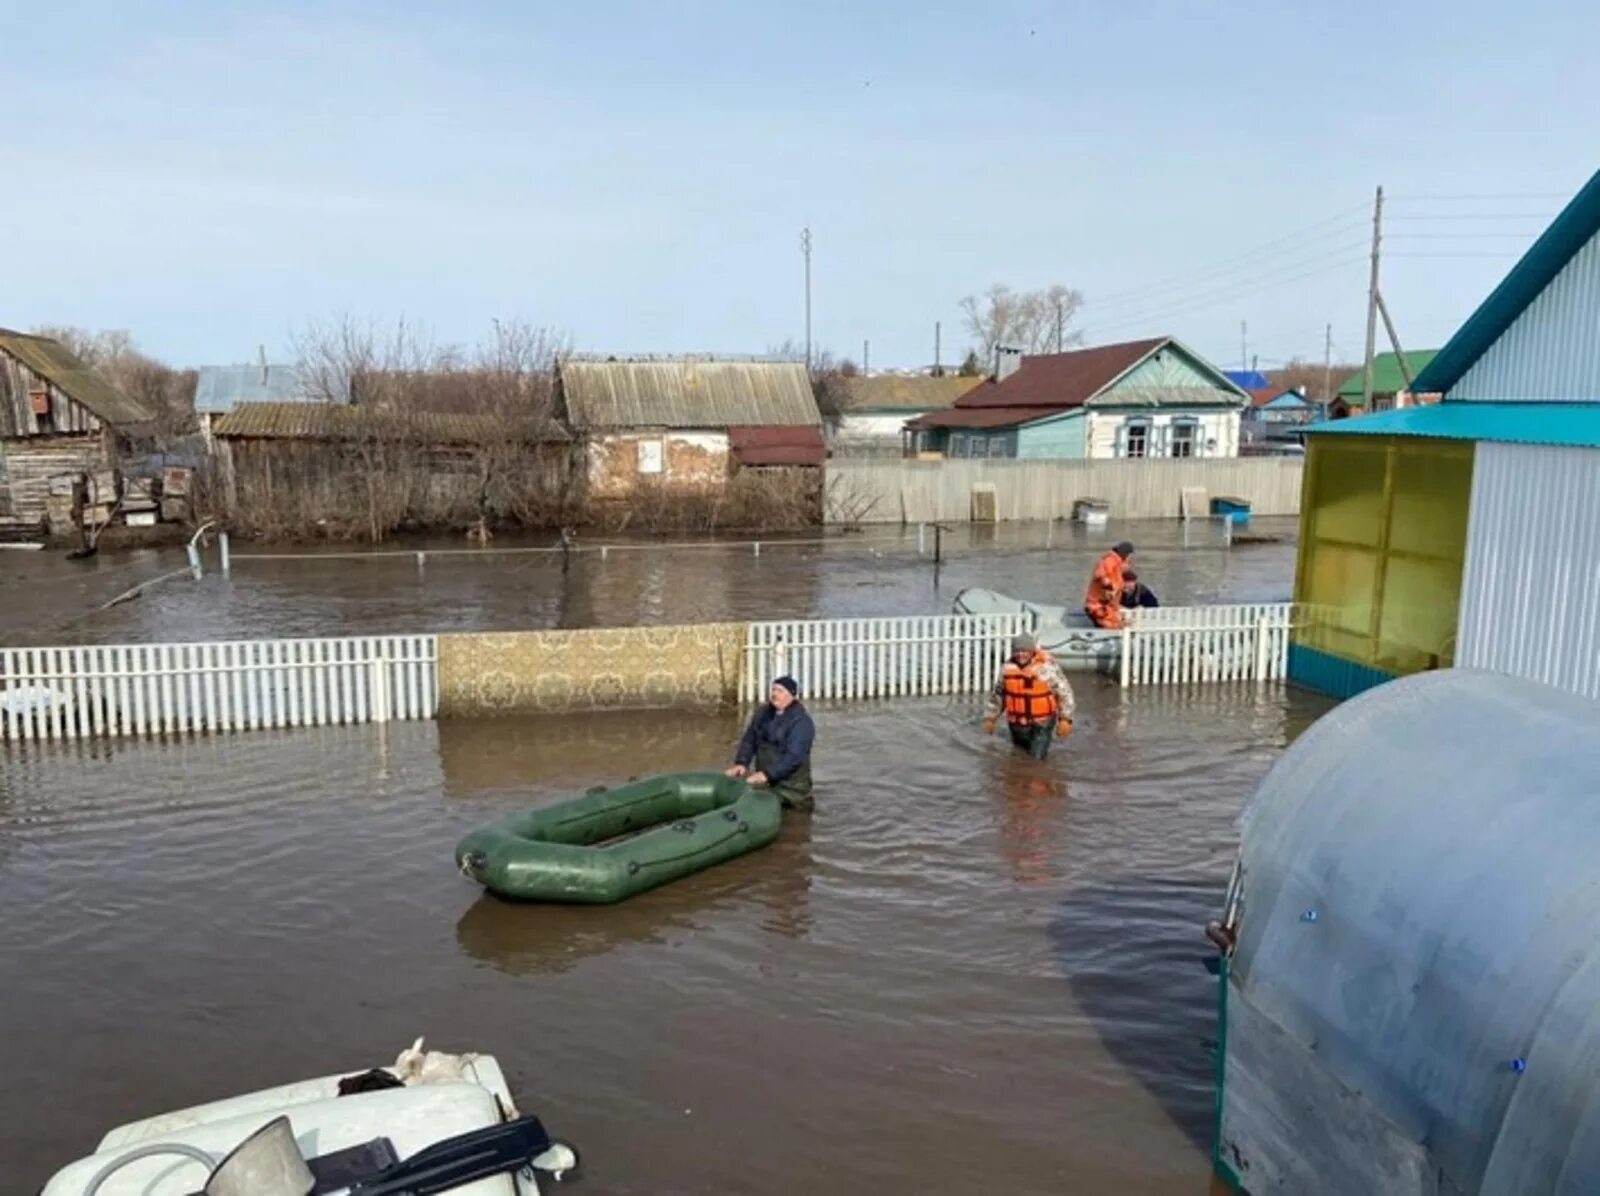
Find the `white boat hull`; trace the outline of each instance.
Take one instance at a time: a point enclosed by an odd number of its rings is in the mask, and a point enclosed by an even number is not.
[[[170,1112],[113,1129],[102,1139],[96,1153],[67,1166],[53,1177],[40,1196],[81,1196],[92,1177],[105,1165],[138,1147],[156,1143],[179,1143],[198,1148],[219,1160],[242,1141],[278,1115],[287,1115],[301,1153],[309,1159],[386,1137],[402,1160],[442,1140],[501,1123],[515,1108],[502,1073],[492,1056],[478,1056],[465,1065],[470,1079],[422,1084],[338,1097],[338,1081],[362,1068]],[[100,1187],[100,1196],[193,1196],[207,1178],[202,1164],[174,1154],[138,1160],[117,1171]],[[536,1196],[537,1186],[509,1174],[479,1180],[453,1190],[453,1196]]]

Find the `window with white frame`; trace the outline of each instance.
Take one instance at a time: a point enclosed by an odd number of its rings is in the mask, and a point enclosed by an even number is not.
[[[951,435],[950,442],[950,456],[960,458],[968,455],[968,434],[964,432],[956,432]]]
[[[988,440],[988,458],[1000,458],[1006,456],[1006,436],[991,434]]]
[[[663,472],[664,464],[664,444],[660,438],[650,438],[637,441],[637,469],[640,474],[659,474]]]
[[[1199,455],[1198,421],[1191,417],[1180,417],[1172,420],[1170,438],[1170,456],[1174,458],[1187,458]]]
[[[1150,454],[1151,426],[1148,420],[1141,418],[1127,420],[1123,430],[1123,456],[1130,458],[1145,458]]]

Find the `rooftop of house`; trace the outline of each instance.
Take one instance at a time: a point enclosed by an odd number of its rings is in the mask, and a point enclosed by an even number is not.
[[[559,390],[571,425],[582,430],[637,428],[726,428],[736,426],[820,426],[821,420],[805,366],[797,362],[751,361],[713,361],[690,359],[615,361],[565,360],[558,365]]]
[[[1399,356],[1392,352],[1375,354],[1373,360],[1373,393],[1386,395],[1408,390],[1416,394],[1437,393],[1430,388],[1418,388],[1418,381],[1439,350],[1415,350],[1405,353],[1405,360],[1412,382],[1409,387],[1401,370]],[[1336,393],[1337,397],[1348,402],[1360,402],[1364,392],[1364,371],[1358,370],[1342,382]]]
[[[1226,375],[1171,337],[1158,337],[1059,353],[1022,357],[1016,368],[1003,379],[986,381],[963,395],[949,411],[934,412],[907,423],[911,427],[996,427],[1025,422],[1086,405],[1111,388],[1146,361],[1171,348],[1199,371],[1214,379],[1214,389],[1227,395],[1230,401],[1242,405],[1248,397]],[[1193,387],[1151,391],[1156,397],[1172,397],[1175,390],[1193,391]],[[976,416],[975,412],[1006,412],[1005,417]]]
[[[1600,170],[1586,183],[1443,348],[1436,353],[1417,379],[1419,393],[1447,393],[1509,328],[1518,317],[1533,304],[1568,263],[1600,233]]]
[[[572,439],[566,429],[554,420],[532,422],[521,427],[485,415],[429,412],[402,412],[343,404],[296,402],[244,402],[216,420],[212,434],[223,439],[322,440],[406,440],[420,443],[469,444],[503,440],[516,436],[530,442],[563,442]]]
[[[948,374],[939,377],[892,374],[855,375],[840,380],[844,411],[916,412],[946,409],[986,380],[982,377]]]
[[[290,365],[261,363],[251,364],[199,367],[195,400],[195,411],[200,414],[223,414],[244,402],[312,402],[321,400],[321,395],[314,395],[303,385],[299,369]],[[347,394],[342,401],[348,401]]]
[[[71,400],[90,412],[103,423],[115,427],[138,425],[153,421],[154,414],[137,401],[124,394],[59,342],[53,339],[0,328],[0,350],[14,358],[34,374],[47,380]]]

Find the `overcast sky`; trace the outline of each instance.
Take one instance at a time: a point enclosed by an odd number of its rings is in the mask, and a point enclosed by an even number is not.
[[[929,362],[935,321],[943,321],[946,361],[965,347],[958,301],[996,281],[1024,288],[1064,282],[1087,296],[1079,323],[1091,343],[1170,332],[1229,367],[1240,361],[1240,321],[1264,366],[1299,353],[1320,359],[1327,322],[1341,357],[1361,352],[1372,188],[1381,182],[1394,197],[1385,290],[1407,348],[1439,345],[1598,165],[1600,4],[1101,0],[1097,3],[485,3],[0,3],[0,147],[6,167],[0,190],[0,325],[126,328],[154,354],[185,366],[287,355],[295,328],[334,314],[417,321],[445,341],[476,339],[494,318],[521,317],[567,331],[581,349],[611,352],[760,351],[804,332],[799,229],[812,227],[816,342],[856,358],[869,337],[875,367]]]

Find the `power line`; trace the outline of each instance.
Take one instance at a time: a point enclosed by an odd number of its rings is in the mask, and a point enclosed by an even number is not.
[[[1555,217],[1556,213],[1438,213],[1389,215],[1389,220],[1413,222],[1452,222],[1475,221],[1524,220],[1541,222],[1541,226],[1546,225]]]
[[[1335,235],[1344,230],[1326,227],[1337,224],[1352,225],[1352,212],[1364,211],[1364,207],[1338,213],[1207,266],[1188,271],[1148,285],[1106,295],[1097,300],[1098,304],[1107,305],[1131,296],[1143,296],[1158,291],[1182,287],[1198,280],[1202,281],[1220,271],[1227,272],[1241,264],[1270,252],[1286,243],[1300,240],[1307,244]]]
[[[1219,293],[1232,293],[1241,289],[1268,284],[1280,276],[1290,274],[1346,256],[1362,247],[1360,242],[1351,242],[1339,247],[1316,254],[1308,258],[1279,262],[1267,267],[1258,267],[1257,272],[1230,279],[1221,276],[1213,282],[1195,287],[1185,292],[1154,298],[1142,310],[1146,312],[1180,308],[1206,300]],[[1090,320],[1099,319],[1102,324],[1123,324],[1137,320],[1141,309],[1135,306],[1132,310],[1102,312],[1100,304],[1086,303]]]
[[[1343,259],[1310,270],[1280,278],[1268,278],[1234,289],[1151,310],[1140,315],[1123,318],[1084,330],[1083,335],[1099,334],[1186,315],[1311,278],[1327,274],[1359,263],[1365,259],[1349,256],[1346,249]]]
[[[1572,198],[1570,192],[1546,193],[1404,193],[1386,198],[1406,202],[1421,201],[1457,202],[1462,201],[1503,201],[1540,200],[1555,199],[1564,200]]]
[[[1449,240],[1472,239],[1509,239],[1532,238],[1538,235],[1538,230],[1513,232],[1461,232],[1439,233],[1401,233],[1388,235],[1385,240]]]

